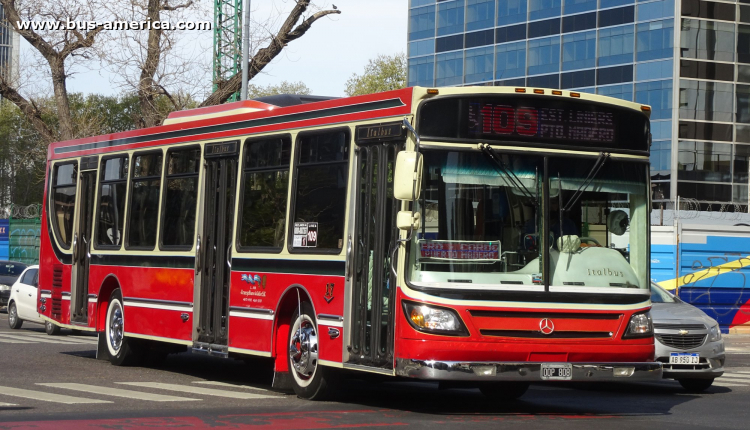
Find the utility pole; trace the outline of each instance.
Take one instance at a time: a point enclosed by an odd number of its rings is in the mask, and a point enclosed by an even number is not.
[[[249,32],[250,26],[251,4],[251,0],[247,0],[247,4],[245,10],[245,14],[243,23],[242,42],[242,77],[241,96],[241,100],[247,100],[248,96],[249,58]]]

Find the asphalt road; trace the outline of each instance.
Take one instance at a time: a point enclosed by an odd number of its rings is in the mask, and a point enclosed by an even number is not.
[[[726,336],[728,352],[727,376],[718,379],[712,388],[700,395],[686,393],[676,382],[667,380],[655,383],[595,385],[579,384],[536,384],[518,401],[501,404],[487,400],[477,389],[438,389],[437,384],[412,382],[348,381],[334,402],[312,402],[298,399],[293,395],[271,391],[271,364],[262,360],[247,361],[196,356],[188,353],[170,355],[162,365],[154,367],[116,367],[95,358],[95,336],[75,335],[65,329],[62,336],[47,336],[41,325],[25,323],[21,330],[9,330],[4,310],[0,315],[0,429],[124,429],[154,427],[237,429],[330,428],[404,426],[433,429],[437,426],[453,428],[481,428],[511,426],[515,428],[594,429],[695,429],[702,428],[747,429],[750,410],[750,336]]]

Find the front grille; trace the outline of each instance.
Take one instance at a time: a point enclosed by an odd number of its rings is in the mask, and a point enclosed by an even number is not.
[[[681,324],[659,323],[654,323],[654,329],[667,329],[678,330],[682,329],[687,330],[705,330],[706,326],[702,324]]]
[[[707,334],[682,335],[674,334],[656,334],[657,340],[666,346],[684,350],[696,348],[700,346],[704,343]]]
[[[484,336],[506,337],[523,338],[550,339],[566,339],[589,338],[612,338],[612,332],[574,331],[556,331],[549,334],[544,334],[540,332],[536,331],[510,330],[480,330],[480,334]]]

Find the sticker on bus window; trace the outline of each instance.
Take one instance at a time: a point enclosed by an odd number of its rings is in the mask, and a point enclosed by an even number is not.
[[[430,240],[419,240],[420,256],[423,259],[441,259],[464,260],[500,260],[500,241],[452,241]]]
[[[318,222],[294,222],[293,247],[317,247]]]

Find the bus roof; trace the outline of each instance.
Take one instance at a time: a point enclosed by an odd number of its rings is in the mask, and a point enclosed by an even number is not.
[[[48,159],[64,158],[143,148],[160,145],[195,142],[206,140],[227,139],[258,133],[280,132],[297,128],[322,126],[412,114],[414,104],[437,95],[480,94],[526,94],[530,97],[542,95],[546,96],[573,97],[581,100],[616,105],[650,114],[650,107],[640,104],[609,97],[581,92],[528,87],[504,87],[475,86],[471,87],[448,87],[434,88],[414,87],[373,94],[342,98],[332,98],[313,96],[263,98],[171,113],[163,125],[136,130],[52,143],[48,150]],[[283,107],[270,102],[274,101],[287,105]]]

